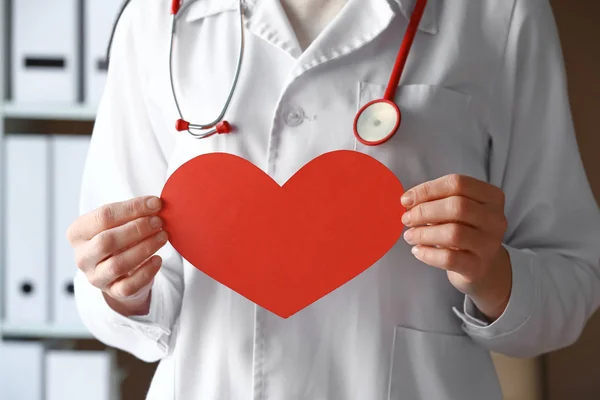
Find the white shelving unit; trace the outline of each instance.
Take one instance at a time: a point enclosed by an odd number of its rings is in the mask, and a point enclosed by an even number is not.
[[[4,307],[3,303],[4,295],[4,274],[2,268],[5,259],[4,242],[4,233],[2,228],[4,225],[4,201],[3,196],[0,195],[0,321],[4,315]],[[0,60],[5,60],[4,55],[6,51],[4,48],[6,42],[4,33],[8,16],[5,15],[6,11],[6,0],[0,0]],[[0,107],[0,166],[4,165],[4,119],[2,107]],[[0,61],[0,104],[2,104],[5,94],[5,75],[4,70],[6,62]],[[0,193],[4,193],[4,174],[0,174]],[[0,326],[0,340],[2,340],[2,331]]]
[[[46,325],[25,325],[3,324],[0,327],[0,331],[3,338],[33,338],[56,339],[93,339],[92,334],[83,327],[79,326],[68,326]]]
[[[35,120],[58,120],[91,121],[95,119],[96,110],[87,106],[67,106],[36,104],[15,104],[4,100],[5,89],[7,84],[4,80],[6,76],[4,68],[10,67],[4,62],[8,49],[5,48],[6,42],[5,30],[10,16],[6,15],[7,5],[6,0],[0,0],[0,172],[3,168],[4,162],[4,127],[6,119]],[[3,196],[0,196],[0,336],[0,340],[7,338],[15,339],[24,338],[57,339],[93,339],[92,334],[82,326],[61,326],[53,324],[35,325],[4,323],[4,276],[3,265],[5,260],[4,237],[4,209]],[[4,193],[5,184],[3,174],[0,173],[0,193]]]
[[[1,113],[5,119],[8,118],[34,120],[61,120],[84,121],[93,121],[96,114],[96,109],[86,106],[56,106],[40,104],[29,104],[23,105],[6,102],[3,103]]]
[[[7,7],[6,0],[0,0],[0,104],[3,103],[5,95],[5,72],[6,63],[1,60],[6,60],[5,56],[6,52],[5,46],[6,42],[5,37],[5,30],[7,25],[8,17],[6,14]],[[5,314],[3,301],[4,299],[4,283],[5,281],[3,269],[3,265],[5,261],[4,238],[4,228],[5,223],[4,212],[4,196],[0,195],[0,320],[1,322]],[[5,162],[4,157],[4,122],[3,107],[0,107],[0,170],[3,170],[3,166]],[[0,194],[4,193],[4,174],[0,174]],[[0,342],[2,339],[2,330],[0,321]]]
[[[59,350],[71,353],[79,351],[76,340],[93,340],[94,336],[88,331],[82,323],[73,322],[64,324],[58,323],[24,323],[6,320],[6,273],[5,269],[6,257],[6,227],[5,204],[6,182],[4,170],[6,162],[5,154],[6,120],[18,121],[10,126],[25,126],[33,124],[37,121],[95,121],[96,108],[84,105],[37,104],[18,104],[5,99],[6,89],[8,84],[6,68],[11,68],[7,61],[10,44],[7,39],[7,27],[10,27],[8,11],[8,1],[12,1],[13,5],[21,0],[0,0],[0,342],[7,341],[35,341],[42,345],[44,353],[44,360],[40,367],[43,377],[41,382],[42,398],[46,398],[48,372],[44,366],[50,352]],[[116,400],[121,398],[121,384],[124,377],[124,372],[118,365],[116,356],[118,351],[108,347],[101,351],[110,353],[111,357],[110,366],[110,377],[108,398]],[[97,388],[98,382],[94,382],[95,377],[89,376],[90,382],[95,383]],[[0,360],[0,364],[8,362],[11,360]],[[0,398],[6,392],[0,389]],[[19,134],[11,130],[11,134]]]

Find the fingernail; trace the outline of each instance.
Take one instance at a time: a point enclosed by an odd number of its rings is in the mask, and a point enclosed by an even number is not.
[[[411,228],[404,233],[404,238],[406,242],[410,243],[412,238],[413,238],[413,232]]]
[[[411,221],[411,217],[410,212],[406,212],[402,217],[402,221],[404,225],[408,226],[409,225]]]
[[[420,253],[420,249],[416,246],[411,249],[411,253],[414,255],[418,255]]]
[[[412,192],[407,192],[402,196],[401,201],[402,205],[403,205],[406,207],[412,206],[413,205],[415,200],[414,195]]]
[[[155,197],[150,197],[146,202],[147,207],[151,210],[156,211],[154,210],[159,210],[161,206],[161,202],[159,198]]]
[[[150,220],[150,224],[153,229],[158,229],[162,227],[162,219],[158,217],[152,217]]]
[[[162,265],[162,259],[159,257],[154,257],[154,258],[151,263],[153,267],[158,267]]]
[[[158,242],[166,242],[168,238],[168,236],[166,232],[163,231],[158,234],[157,234],[156,238]]]

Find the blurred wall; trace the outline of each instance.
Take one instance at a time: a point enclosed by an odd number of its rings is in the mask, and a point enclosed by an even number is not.
[[[543,368],[541,359],[514,359],[498,354],[493,354],[493,358],[502,388],[504,400],[543,400]]]
[[[581,153],[596,198],[600,203],[600,124],[598,120],[600,113],[600,0],[552,0],[561,36],[568,74],[571,102]],[[574,345],[546,356],[544,360],[545,400],[588,400],[600,399],[600,313],[597,313],[587,327],[581,339]],[[597,243],[600,247],[600,237]]]

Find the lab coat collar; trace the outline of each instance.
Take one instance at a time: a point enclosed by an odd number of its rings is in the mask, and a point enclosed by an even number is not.
[[[374,39],[389,26],[395,16],[400,15],[409,20],[411,16],[416,0],[349,0],[340,13],[318,38],[304,52],[300,48],[295,33],[289,22],[279,0],[243,0],[243,7],[246,29],[287,53],[298,62],[289,77],[294,79],[321,64],[335,60],[357,50]],[[181,16],[190,22],[223,12],[235,11],[239,6],[239,0],[197,0],[182,9]],[[429,0],[419,28],[421,32],[428,34],[437,34],[438,9],[437,5],[439,0]]]
[[[191,22],[226,11],[233,11],[237,9],[239,0],[189,0],[184,2],[181,12],[187,22]],[[418,30],[431,34],[438,34],[439,2],[440,0],[429,0],[420,25]],[[396,3],[405,18],[410,19],[416,0],[389,0]],[[242,0],[243,5],[246,10],[252,10],[260,0]],[[379,1],[377,0],[368,0],[371,1]]]
[[[397,15],[406,16],[410,19],[416,0],[350,0],[334,20],[325,30],[301,55],[297,66],[291,75],[294,78],[321,64],[335,60],[359,49],[379,36],[392,22]],[[419,30],[427,34],[435,34],[437,30],[437,17],[435,3],[440,0],[429,0]],[[403,37],[401,32],[398,41]]]
[[[439,7],[439,2],[443,0],[429,0],[419,26],[419,30],[433,35],[438,33]],[[417,0],[392,0],[397,3],[402,14],[409,20]]]

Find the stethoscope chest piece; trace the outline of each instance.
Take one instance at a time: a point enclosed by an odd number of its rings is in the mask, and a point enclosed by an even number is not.
[[[401,113],[399,107],[392,101],[382,99],[378,99],[370,102],[363,107],[356,116],[354,123],[354,132],[356,139],[364,145],[373,146],[379,145],[386,142],[392,138],[399,129],[401,122]]]

